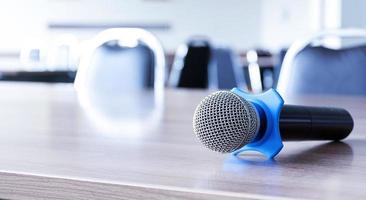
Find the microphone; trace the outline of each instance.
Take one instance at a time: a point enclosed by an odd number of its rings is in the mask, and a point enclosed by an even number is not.
[[[317,107],[290,105],[283,105],[283,100],[277,92],[272,89],[261,95],[250,95],[236,88],[231,91],[219,91],[212,94],[203,99],[197,107],[193,117],[193,128],[194,132],[203,145],[212,150],[217,152],[226,153],[234,152],[235,155],[247,150],[251,150],[258,151],[272,158],[279,153],[283,146],[281,141],[330,140],[338,141],[346,138],[351,132],[353,128],[353,120],[350,114],[347,110],[340,108]]]

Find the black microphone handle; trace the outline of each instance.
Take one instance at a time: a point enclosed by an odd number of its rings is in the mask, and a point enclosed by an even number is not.
[[[338,108],[317,107],[303,106],[288,105],[284,105],[281,111],[279,124],[280,128],[280,133],[283,140],[288,141],[320,140],[341,140],[347,137],[351,132],[353,128],[353,120],[349,112],[344,109]]]

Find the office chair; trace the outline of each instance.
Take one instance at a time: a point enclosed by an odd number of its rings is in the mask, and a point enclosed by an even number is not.
[[[165,58],[163,50],[157,39],[150,33],[142,29],[130,28],[115,28],[103,31],[90,41],[81,57],[75,83],[79,99],[81,104],[92,118],[104,127],[126,127],[132,124],[128,120],[139,119],[147,119],[156,112],[162,109],[164,87],[165,65]]]
[[[365,77],[366,71],[366,45],[361,45],[336,49],[332,49],[322,46],[313,46],[321,40],[329,36],[344,37],[366,37],[366,31],[357,29],[346,29],[342,30],[328,31],[316,35],[308,39],[294,43],[289,49],[284,59],[279,78],[277,88],[282,95],[301,94],[321,94],[366,95],[366,81]]]
[[[133,47],[121,45],[116,39],[105,43],[94,50],[94,54],[90,61],[89,70],[95,70],[90,72],[90,87],[96,90],[102,90],[106,93],[108,89],[112,93],[122,89],[126,92],[144,89],[153,88],[154,86],[154,56],[150,48],[149,48],[144,44],[137,44]]]
[[[212,50],[212,54],[208,70],[209,78],[209,88],[220,89],[230,89],[234,87],[238,87],[243,88],[245,85],[244,71],[240,65],[238,57],[228,48],[216,48]]]
[[[228,89],[234,87],[244,87],[245,83],[244,72],[240,66],[238,57],[228,48],[213,48],[207,40],[199,40],[191,40],[187,45],[183,45],[178,48],[173,65],[169,81],[169,85],[173,87],[198,88]]]
[[[169,80],[169,85],[173,87],[198,88],[208,88],[208,67],[211,55],[211,46],[207,40],[201,40],[194,39],[189,41],[187,45],[181,45],[177,50],[173,64],[172,69]]]

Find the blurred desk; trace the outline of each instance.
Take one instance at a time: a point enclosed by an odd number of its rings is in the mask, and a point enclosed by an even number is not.
[[[10,81],[29,82],[37,82],[58,83],[73,83],[76,75],[76,71],[72,71],[64,70],[62,71],[23,71],[1,72],[0,75],[0,81]]]
[[[192,130],[192,114],[197,104],[208,92],[183,90],[167,90],[164,116],[161,122],[149,131],[133,134],[128,131],[112,134],[97,128],[87,117],[79,105],[72,85],[66,84],[47,85],[38,84],[0,83],[0,199],[7,199],[225,199],[284,199],[288,198],[323,199],[364,199],[366,195],[365,187],[366,177],[366,98],[358,97],[304,97],[292,98],[288,102],[312,105],[339,106],[349,109],[355,118],[355,128],[351,136],[342,143],[312,142],[288,142],[275,161],[258,160],[254,154],[247,155],[246,160],[240,160],[229,155],[218,154],[205,149],[196,140]]]

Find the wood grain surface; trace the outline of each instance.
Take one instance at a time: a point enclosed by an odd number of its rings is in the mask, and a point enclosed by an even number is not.
[[[287,199],[366,199],[366,97],[311,96],[293,97],[285,99],[286,103],[291,103],[320,106],[337,106],[347,108],[354,117],[355,127],[351,135],[342,142],[286,142],[283,151],[273,160],[266,160],[254,153],[248,153],[240,159],[227,154],[219,154],[206,149],[196,140],[192,130],[192,117],[195,107],[209,91],[185,90],[166,90],[165,95],[164,111],[161,118],[152,124],[140,121],[136,124],[116,129],[110,129],[99,125],[80,104],[72,85],[64,84],[47,85],[43,84],[0,83],[0,198],[5,199]]]

